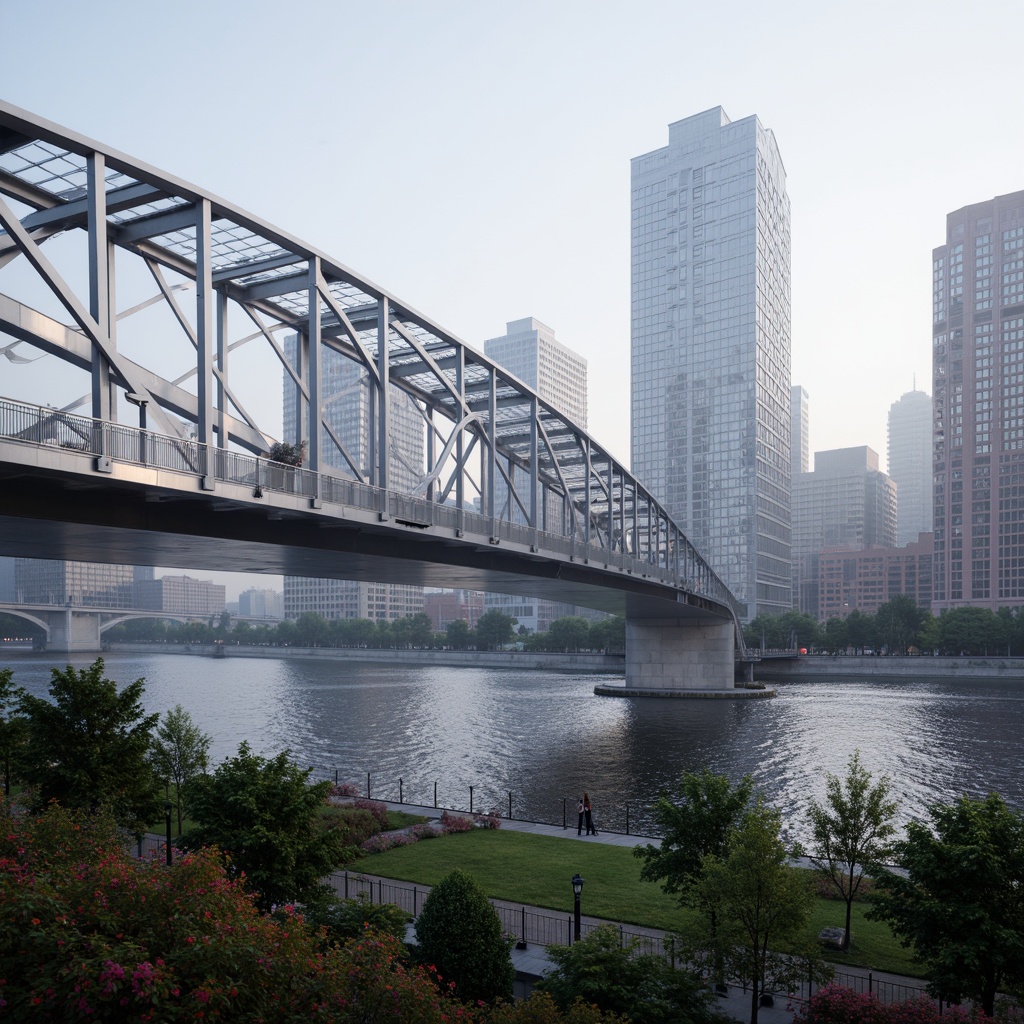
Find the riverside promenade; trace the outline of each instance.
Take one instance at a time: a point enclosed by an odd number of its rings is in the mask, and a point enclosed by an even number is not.
[[[527,995],[533,983],[553,966],[546,953],[547,945],[569,943],[571,939],[572,899],[567,879],[567,897],[564,911],[522,905],[508,901],[492,900],[506,931],[520,939],[512,951],[512,960],[517,972],[517,995]],[[330,880],[339,894],[352,896],[366,891],[372,899],[396,903],[415,915],[430,890],[430,886],[416,886],[365,872],[336,872]],[[925,995],[923,980],[837,964],[835,981],[857,991],[874,993],[885,1002],[897,1002]],[[505,830],[523,832],[579,843],[596,843],[631,848],[659,841],[648,837],[602,831],[596,836],[578,836],[574,828],[502,818],[500,827]],[[601,925],[614,923],[626,941],[636,936],[643,948],[661,953],[665,936],[662,930],[612,922],[584,915],[580,918],[583,934]],[[759,1024],[790,1024],[807,995],[806,983],[800,992],[776,994],[773,1006],[759,1008]],[[750,1021],[750,992],[734,985],[719,998],[722,1010],[738,1021]],[[423,816],[434,822],[440,819],[442,808],[383,801],[389,809]],[[465,811],[450,810],[455,814],[469,814]]]

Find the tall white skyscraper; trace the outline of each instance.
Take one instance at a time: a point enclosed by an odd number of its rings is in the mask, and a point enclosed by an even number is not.
[[[347,460],[325,430],[321,443],[322,471],[348,477],[355,475],[347,459],[351,459],[363,474],[368,476],[370,455],[369,434],[369,390],[363,368],[327,346],[322,349],[321,391],[330,427],[345,449]],[[295,577],[284,577],[284,611],[287,618],[296,618],[304,612],[315,612],[326,618],[359,618],[392,620],[423,611],[423,588],[409,585]],[[424,422],[406,394],[391,387],[390,424],[391,444],[388,486],[395,491],[411,491],[424,474]],[[308,438],[308,424],[297,424],[297,390],[290,376],[284,375],[284,438],[292,443]],[[296,339],[293,335],[285,340],[286,356],[295,363]]]
[[[903,546],[917,541],[920,533],[931,533],[933,516],[932,487],[932,404],[930,396],[923,391],[914,390],[905,394],[890,407],[888,422],[888,474],[897,486],[897,546]]]
[[[791,471],[794,478],[799,474],[810,472],[809,397],[807,390],[802,385],[792,385],[791,390]]]
[[[555,339],[554,331],[533,317],[506,323],[506,335],[486,340],[484,344],[485,355],[533,388],[541,398],[555,406],[572,421],[585,429],[587,424],[587,363],[585,359]],[[497,609],[515,617],[529,632],[545,632],[552,620],[566,615],[587,614],[569,605],[516,595],[485,594],[485,610]],[[496,493],[498,506],[503,502],[508,489],[499,484]]]
[[[774,136],[754,115],[732,123],[720,106],[669,125],[669,145],[632,160],[632,470],[665,507],[745,608],[745,617],[786,612],[791,607],[790,206],[785,185],[785,171]]]

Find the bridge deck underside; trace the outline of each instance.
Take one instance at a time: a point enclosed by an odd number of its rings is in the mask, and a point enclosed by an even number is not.
[[[482,544],[445,535],[444,531],[406,527],[360,509],[314,509],[300,501],[269,495],[259,501],[242,490],[218,485],[217,492],[185,491],[174,481],[159,483],[159,474],[137,474],[137,479],[50,471],[0,459],[0,555],[177,567],[196,570],[245,572],[373,581],[529,595],[637,618],[722,621],[724,609],[661,584],[587,560],[557,559],[507,544]]]

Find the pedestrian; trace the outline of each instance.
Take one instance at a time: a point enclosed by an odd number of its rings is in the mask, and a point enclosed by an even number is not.
[[[581,798],[578,803],[578,835],[582,835],[585,813],[585,807],[583,798]]]
[[[588,794],[584,792],[582,804],[583,803],[586,831],[586,835],[597,835],[597,832],[593,825],[592,804]]]

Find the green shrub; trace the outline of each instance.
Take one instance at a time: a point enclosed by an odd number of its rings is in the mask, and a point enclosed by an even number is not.
[[[556,967],[535,986],[536,990],[550,993],[559,1007],[566,1011],[578,1000],[643,1024],[711,1024],[727,1020],[712,1005],[713,998],[707,987],[696,974],[684,968],[674,969],[663,956],[637,953],[637,939],[623,945],[615,925],[603,925],[572,946],[550,946],[546,952]]]
[[[490,1002],[499,997],[508,998],[512,995],[515,973],[510,956],[512,940],[502,934],[500,920],[484,893],[470,875],[456,869],[435,886],[426,900],[416,924],[416,933],[421,961],[437,970],[444,980],[454,982],[456,996],[464,1000]]]
[[[410,914],[395,905],[385,903],[373,904],[364,893],[353,899],[337,899],[325,901],[305,910],[303,915],[306,922],[312,925],[325,927],[331,940],[340,942],[361,937],[367,932],[372,931],[389,934],[400,941],[404,941],[407,923],[412,919]]]

